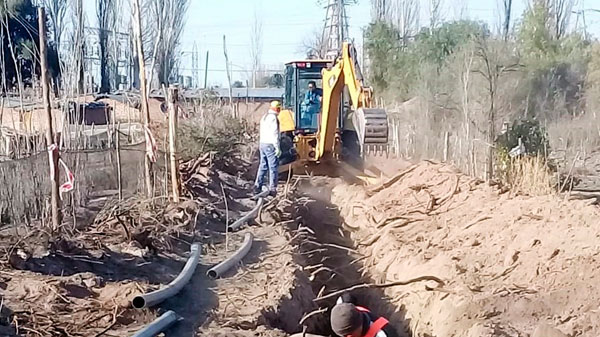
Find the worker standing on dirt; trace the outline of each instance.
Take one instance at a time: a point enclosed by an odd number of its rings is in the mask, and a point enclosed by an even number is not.
[[[331,325],[333,332],[342,337],[397,337],[397,334],[389,324],[388,320],[382,317],[378,317],[374,315],[366,308],[350,303],[339,301],[331,310]]]
[[[260,162],[254,187],[254,193],[257,194],[261,193],[265,177],[269,172],[269,187],[270,195],[275,196],[277,192],[278,171],[279,163],[279,157],[281,153],[279,141],[280,136],[278,115],[281,109],[281,105],[279,101],[272,101],[268,112],[260,119],[259,138],[259,142]]]

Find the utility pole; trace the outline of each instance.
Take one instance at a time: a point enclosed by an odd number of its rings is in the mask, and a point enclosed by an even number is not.
[[[43,102],[48,124],[46,132],[46,142],[48,147],[51,182],[51,201],[52,223],[52,230],[55,234],[60,228],[61,220],[60,198],[59,191],[59,150],[54,141],[53,122],[51,108],[50,93],[47,64],[46,26],[46,16],[44,7],[38,7],[38,14],[39,34],[40,56],[41,76],[43,95]]]
[[[144,119],[146,148],[150,147],[151,140],[148,134],[149,130],[150,118],[148,103],[148,99],[144,55],[142,40],[140,5],[140,0],[133,0],[134,16],[133,22],[136,41],[138,58],[140,83],[141,105],[141,111]],[[145,178],[147,197],[149,198],[153,197],[152,174],[151,175],[152,165],[148,152],[145,157]]]
[[[196,42],[194,42],[192,52],[192,63],[193,83],[193,87],[198,88],[200,87],[199,68],[199,55],[197,46]]]
[[[223,45],[224,55],[226,63],[226,69],[228,81],[229,91],[229,102],[232,114],[232,117],[235,118],[235,109],[234,111],[232,96],[233,98],[232,89],[231,76],[229,59],[228,56],[226,44],[226,37],[227,36],[223,35]]]
[[[349,36],[348,31],[348,22],[346,12],[347,0],[329,0],[326,9],[326,19],[323,34],[323,41],[325,41],[326,51],[325,55],[327,59],[335,59],[341,49],[343,42],[347,40]]]
[[[170,86],[168,90],[168,100],[169,122],[169,142],[170,156],[171,176],[173,199],[173,203],[179,203],[180,199],[179,165],[177,154],[177,140],[178,98],[179,89],[175,86]]]
[[[208,70],[209,58],[209,52],[207,49],[206,56],[205,66],[204,83],[204,89],[207,89]]]
[[[580,9],[577,11],[572,11],[572,13],[577,15],[577,19],[576,28],[576,30],[579,22],[579,16],[581,16],[583,25],[584,38],[585,40],[589,40],[589,36],[587,27],[586,16],[586,12],[589,12],[600,13],[600,9],[586,8],[585,7],[584,1],[582,0],[580,4]]]

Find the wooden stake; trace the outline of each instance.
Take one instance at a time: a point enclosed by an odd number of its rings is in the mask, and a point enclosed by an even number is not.
[[[168,94],[169,102],[168,100],[169,120],[169,143],[170,155],[171,177],[172,185],[173,201],[177,204],[180,200],[180,193],[179,172],[178,168],[179,164],[177,156],[177,118],[178,120],[177,111],[178,88],[174,86],[168,88]]]
[[[115,133],[115,140],[117,167],[118,192],[119,200],[122,200],[123,197],[122,192],[122,171],[121,162],[120,141],[120,122],[117,127],[118,128]]]
[[[46,140],[49,147],[54,144],[53,122],[51,108],[49,83],[47,65],[46,28],[46,16],[44,7],[38,8],[39,28],[39,37],[41,68],[41,77],[43,92],[43,100],[48,126],[46,132]],[[62,219],[60,206],[59,183],[59,149],[49,151],[49,163],[51,166],[51,192],[52,231],[55,232],[59,230]]]
[[[444,147],[443,158],[443,162],[448,162],[449,150],[449,143],[450,137],[449,139],[450,134],[449,132],[445,132],[444,141]]]
[[[133,24],[136,39],[139,69],[141,101],[141,108],[145,127],[148,128],[150,123],[150,117],[148,103],[148,99],[146,77],[144,58],[144,54],[142,42],[141,20],[140,9],[140,0],[133,0],[134,16]],[[151,198],[153,197],[152,170],[152,164],[147,154],[145,157],[145,177],[147,197]],[[150,140],[146,139],[146,143]]]
[[[232,116],[232,118],[235,118],[235,112],[233,104],[232,93],[232,87],[230,69],[230,65],[227,51],[226,42],[226,37],[227,36],[223,35],[223,45],[224,55],[226,62],[226,70],[228,82],[229,90],[229,105],[231,110]]]

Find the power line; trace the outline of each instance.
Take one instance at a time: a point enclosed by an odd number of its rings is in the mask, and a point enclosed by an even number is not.
[[[231,69],[228,71],[238,73],[248,73],[248,74],[253,72],[253,70],[249,69]],[[282,73],[284,69],[280,69],[275,70],[271,69],[262,69],[258,72],[277,73]],[[201,68],[199,69],[180,67],[179,70],[186,71],[203,71],[205,70]],[[208,72],[227,72],[227,70],[225,69],[210,69],[209,67]]]

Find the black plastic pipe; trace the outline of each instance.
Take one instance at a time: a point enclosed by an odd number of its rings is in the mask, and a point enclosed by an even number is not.
[[[180,292],[183,287],[188,283],[195,271],[196,267],[198,264],[201,250],[199,242],[191,245],[190,251],[191,253],[183,269],[177,277],[173,281],[163,288],[149,293],[137,296],[131,301],[134,308],[140,309],[154,306],[175,295]]]
[[[210,278],[215,279],[223,275],[226,271],[230,269],[244,258],[252,247],[253,237],[252,233],[246,233],[241,247],[231,256],[222,262],[208,270],[207,274]]]
[[[268,196],[269,191],[264,191],[257,195],[256,198],[258,199],[257,202],[256,206],[249,212],[241,218],[236,221],[230,225],[229,226],[229,230],[233,230],[232,231],[236,230],[243,225],[249,221],[256,218],[258,214],[259,210],[260,210],[264,203],[264,198],[267,194]]]
[[[175,323],[179,319],[174,311],[167,311],[167,312],[142,329],[136,333],[131,337],[153,337],[165,330]]]

